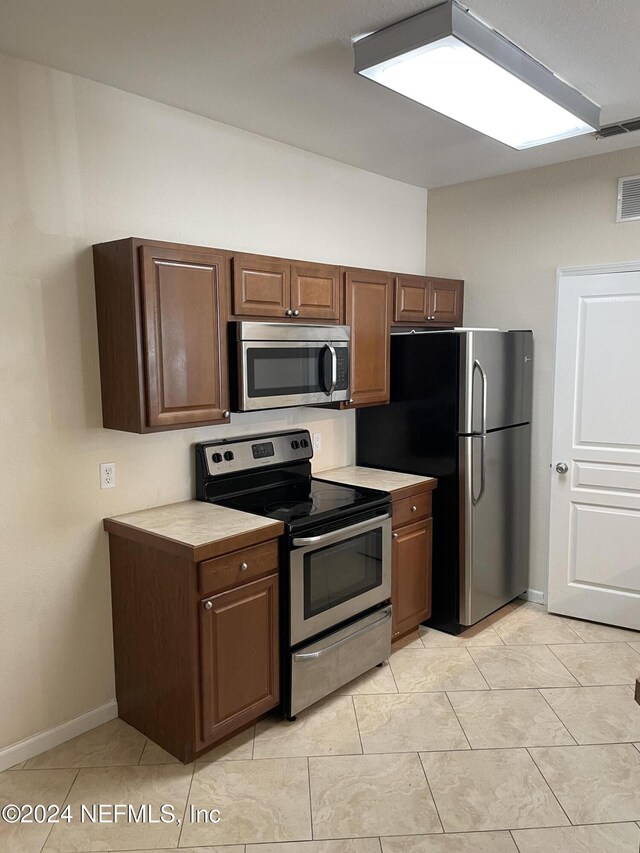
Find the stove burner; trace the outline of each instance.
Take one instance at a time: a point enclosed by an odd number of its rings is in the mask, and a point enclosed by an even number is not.
[[[313,498],[315,503],[330,503],[335,506],[348,505],[353,502],[353,496],[350,494],[345,494],[344,490],[336,488],[330,488],[326,489],[323,489],[313,492]]]

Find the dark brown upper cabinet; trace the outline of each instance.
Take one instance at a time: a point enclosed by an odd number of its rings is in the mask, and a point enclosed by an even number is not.
[[[392,275],[386,272],[355,269],[346,269],[344,273],[345,287],[345,323],[351,327],[350,376],[351,399],[348,405],[365,405],[385,403],[389,401],[390,376],[390,328],[392,313]]]
[[[425,325],[433,323],[442,326],[458,326],[462,325],[464,281],[407,275],[395,277],[394,288],[394,321]]]
[[[430,299],[430,320],[434,322],[457,326],[461,326],[463,318],[463,300],[464,282],[460,280],[453,280],[441,278],[431,278]]]
[[[231,315],[240,318],[295,320],[319,320],[325,322],[340,322],[340,288],[339,267],[329,265],[300,262],[254,255],[233,255],[232,260],[232,294]]]
[[[223,252],[211,249],[131,238],[93,246],[104,427],[141,433],[227,422],[229,415],[227,344],[227,308],[228,300],[227,259]]]
[[[314,319],[340,321],[340,274],[339,267],[324,265],[297,263],[291,265],[291,308],[293,312],[293,316],[302,319]]]

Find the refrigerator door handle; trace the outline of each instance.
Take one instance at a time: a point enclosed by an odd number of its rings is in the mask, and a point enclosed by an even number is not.
[[[486,434],[472,437],[472,452],[471,459],[472,481],[471,496],[473,506],[477,506],[484,494],[485,490],[486,468],[485,460],[486,454]],[[476,439],[480,439],[480,464],[481,470],[480,475],[480,489],[477,497],[475,494],[473,484],[474,459],[473,454],[473,443]]]
[[[482,400],[481,423],[481,428],[480,432],[484,435],[486,433],[487,417],[487,375],[479,360],[474,358],[472,377],[475,373],[476,369],[479,371],[482,383]],[[473,428],[474,414],[472,410],[472,426]]]

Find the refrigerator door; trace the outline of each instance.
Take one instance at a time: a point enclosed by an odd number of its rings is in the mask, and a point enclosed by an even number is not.
[[[460,579],[459,622],[466,626],[474,624],[525,591],[528,583],[529,536],[530,448],[530,426],[526,424],[477,436],[463,436],[459,437],[460,483]]]
[[[460,375],[459,394],[459,416],[458,433],[463,434],[477,434],[531,421],[531,412],[533,360],[533,337],[531,331],[500,332],[485,330],[460,332],[459,365]]]

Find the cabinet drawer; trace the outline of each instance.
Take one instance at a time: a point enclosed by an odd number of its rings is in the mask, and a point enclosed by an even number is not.
[[[430,490],[407,498],[401,499],[392,503],[392,524],[394,529],[402,525],[416,521],[423,518],[431,516],[432,512],[432,496]]]
[[[277,539],[251,547],[236,551],[232,553],[200,563],[199,568],[199,593],[205,595],[231,588],[239,584],[254,580],[272,573],[278,570],[278,546]]]

